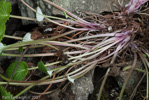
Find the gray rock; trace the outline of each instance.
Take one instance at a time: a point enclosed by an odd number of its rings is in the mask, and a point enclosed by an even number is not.
[[[94,88],[92,80],[93,76],[94,70],[92,70],[89,72],[84,76],[76,80],[75,81],[73,85],[71,87],[72,90],[74,95],[75,100],[88,100],[89,93],[90,94],[93,92]]]
[[[116,11],[120,9],[118,9],[112,5],[115,4],[119,4],[116,2],[112,2],[115,0],[64,0],[66,1],[60,0],[52,0],[52,2],[54,2],[56,4],[69,11],[76,14],[80,14],[77,12],[81,11],[85,11],[89,12],[98,13],[98,14],[104,11],[111,11],[111,8]],[[38,7],[39,5],[42,10],[44,14],[49,15],[63,15],[63,11],[61,11],[47,3],[42,0],[25,0],[25,2],[35,9],[36,9],[37,5]],[[35,18],[35,13],[33,12],[28,8],[19,0],[18,3],[19,3],[19,7],[21,11],[22,16],[31,17]],[[37,22],[31,21],[22,20],[24,25],[36,23]],[[129,1],[131,0],[124,0],[124,4],[122,5],[125,5]]]
[[[53,0],[54,3],[62,7],[63,8],[64,8],[69,11],[73,13],[77,13],[77,11],[85,11],[89,12],[98,13],[98,14],[104,11],[111,11],[111,8],[116,11],[120,9],[118,9],[112,5],[115,4],[119,4],[116,2],[112,2],[115,0],[65,0],[65,2],[61,0]],[[62,14],[62,11],[60,11],[55,8],[52,9],[52,14]],[[127,2],[131,0],[125,0],[124,4],[129,3]]]
[[[33,8],[36,9],[37,7],[38,6],[39,6],[45,15],[51,15],[51,6],[44,2],[42,1],[44,0],[25,0],[25,2]],[[27,8],[20,0],[18,2],[19,7],[21,11],[21,15],[27,17],[35,18],[35,11],[34,13],[31,9]],[[23,25],[33,24],[38,23],[34,21],[22,20]]]
[[[125,93],[126,91],[129,96],[133,91],[137,84],[140,80],[142,76],[142,73],[138,71],[134,70],[132,73],[128,82],[125,89]],[[124,82],[125,82],[126,79],[130,70],[125,70],[127,71],[120,71],[120,75],[117,77],[116,78],[117,81],[119,86],[122,87]],[[142,61],[137,61],[136,67],[134,68],[138,68],[142,69],[142,65],[143,66],[141,62]],[[128,65],[127,65],[123,67],[130,66],[131,66],[133,62],[129,62]]]
[[[13,5],[18,3],[16,2],[19,0],[5,0],[8,1]]]

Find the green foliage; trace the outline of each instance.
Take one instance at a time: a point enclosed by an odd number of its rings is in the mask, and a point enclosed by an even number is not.
[[[2,97],[2,100],[14,100],[13,97],[13,96],[10,92],[6,92],[8,91],[2,86],[0,86],[0,97]]]
[[[39,70],[40,70],[45,73],[47,74],[47,69],[42,61],[40,61],[39,63],[38,61],[38,66]]]
[[[143,56],[144,57],[146,58],[147,57],[144,53]]]
[[[6,29],[5,25],[0,25],[0,42],[2,40],[5,33],[5,29]]]
[[[0,0],[0,25],[4,25],[9,18],[10,17],[11,7],[11,3],[10,3],[7,1],[2,0],[1,2]]]
[[[131,66],[127,66],[123,68],[122,71],[125,71],[131,68]]]
[[[66,19],[67,17],[68,19],[68,16],[64,10],[63,9],[63,13]]]
[[[24,79],[28,73],[28,68],[27,70],[28,66],[27,63],[23,61],[21,61],[18,67],[17,68],[17,69],[14,74],[12,78],[14,80],[20,81]],[[16,65],[17,65],[18,61],[13,62],[7,69],[6,72],[7,77],[10,78],[12,74],[15,69]]]
[[[4,35],[5,31],[6,27],[5,29],[5,24],[9,18],[10,17],[11,7],[11,3],[7,2],[9,1],[1,0],[0,3],[0,41],[1,41]]]
[[[20,53],[23,52],[23,47],[19,47],[19,51]]]

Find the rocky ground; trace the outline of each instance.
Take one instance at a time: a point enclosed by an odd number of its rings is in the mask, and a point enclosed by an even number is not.
[[[128,51],[124,55],[120,54],[117,58],[116,63],[113,65],[109,64],[109,62],[103,63],[98,65],[93,69],[89,72],[80,78],[76,80],[75,80],[74,84],[71,83],[67,81],[60,83],[53,84],[48,92],[37,100],[95,100],[97,99],[99,90],[102,83],[103,77],[106,73],[106,69],[110,67],[111,71],[109,72],[109,76],[105,84],[103,91],[102,100],[117,100],[118,97],[123,84],[126,79],[129,72],[129,70],[123,71],[124,66],[125,67],[133,64],[133,60],[134,56]],[[83,18],[95,16],[99,16],[95,14],[99,14],[102,13],[102,15],[106,15],[110,17],[111,13],[111,9],[112,10],[116,12],[120,11],[114,7],[113,4],[117,4],[116,2],[112,2],[112,0],[91,0],[93,1],[87,0],[66,0],[65,2],[57,0],[53,0],[53,2],[68,10],[73,13],[74,13]],[[32,21],[20,20],[11,18],[7,23],[7,27],[6,34],[11,35],[23,37],[26,32],[38,33],[42,34],[42,32],[45,27],[44,27],[39,23]],[[143,73],[134,70],[127,85],[126,90],[124,94],[124,100],[129,100],[128,99],[139,82],[143,75]],[[36,1],[34,0],[26,0],[27,3],[33,7],[40,6],[43,11],[44,14],[50,15],[61,16],[63,13],[59,11],[51,6],[45,3],[41,0]],[[13,4],[12,9],[12,14],[16,15],[20,15],[30,17],[35,17],[35,13],[34,13],[28,8],[23,4],[22,5],[21,1],[14,0],[10,2]],[[148,50],[149,48],[149,41],[148,43],[149,37],[148,32],[149,28],[148,24],[149,18],[145,16],[140,16],[144,18],[145,26],[142,26],[143,31],[136,38],[141,41],[143,46],[146,46]],[[16,60],[19,60],[19,57],[0,57],[0,63],[1,73],[5,74],[5,71],[9,64]],[[22,97],[24,96],[32,97],[37,95],[42,92],[46,89],[48,85],[44,85],[46,86],[36,86],[29,90],[28,92],[24,93]],[[142,96],[144,96],[143,92],[138,92],[144,90],[144,85],[146,82],[145,77],[138,89],[139,90],[136,94],[134,100],[143,100]],[[25,87],[15,86],[9,86],[8,89],[14,95],[24,88]],[[32,65],[33,64],[37,64],[37,62],[42,58],[23,58],[23,60],[24,60]],[[44,74],[36,71],[32,77],[32,80],[37,80],[43,76],[44,76]],[[3,39],[4,43],[7,44],[15,43],[16,41],[8,39]],[[32,50],[28,50],[27,54],[31,54],[32,52],[37,53],[41,51],[40,49],[36,49]],[[49,23],[47,27],[52,29],[56,28],[57,30],[58,26],[50,23]],[[136,68],[141,68],[141,70],[143,65],[141,61],[141,60],[138,60],[136,66],[137,64]],[[49,57],[45,57],[41,59],[47,59],[52,60],[56,58],[53,58]],[[130,0],[124,0],[126,1],[122,4],[125,5]],[[34,38],[38,37],[38,34],[35,34]],[[24,98],[24,100],[29,100],[25,98]],[[15,52],[14,50],[13,53]]]

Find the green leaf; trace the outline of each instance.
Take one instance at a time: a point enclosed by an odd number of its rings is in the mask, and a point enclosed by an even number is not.
[[[0,25],[4,25],[9,18],[10,17],[11,7],[11,3],[10,3],[7,1],[2,0],[1,2],[0,0]]]
[[[146,58],[147,57],[144,53],[143,56],[144,57]]]
[[[132,66],[127,66],[123,68],[122,71],[125,71],[130,69],[131,67]]]
[[[0,25],[0,43],[3,38],[5,33],[5,29],[6,29],[5,25]]]
[[[99,47],[97,47],[93,50],[95,51],[99,49]]]
[[[67,17],[68,19],[68,16],[64,10],[63,9],[63,13],[66,19]]]
[[[0,97],[2,97],[2,100],[14,100],[13,97],[13,96],[10,92],[6,92],[8,91],[2,86],[0,86]]]
[[[19,47],[19,53],[23,52],[23,47]]]
[[[27,70],[28,66],[27,63],[23,61],[21,61],[18,67],[17,68],[17,69],[14,74],[12,78],[14,80],[21,81],[25,78],[28,73],[28,68]],[[12,74],[15,69],[16,65],[17,65],[18,61],[13,62],[7,69],[6,72],[7,77],[10,78]]]
[[[47,69],[42,61],[40,61],[39,63],[38,61],[38,66],[39,70],[40,70],[45,73],[47,74]]]

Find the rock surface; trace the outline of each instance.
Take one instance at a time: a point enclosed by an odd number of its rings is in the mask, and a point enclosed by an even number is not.
[[[65,0],[65,2],[62,0],[53,0],[53,2],[57,4],[63,8],[64,8],[69,11],[73,13],[78,14],[78,11],[84,11],[96,13],[100,13],[104,11],[111,11],[110,6],[112,6],[112,1],[114,0]],[[75,100],[88,100],[88,96],[93,92],[94,88],[92,80],[93,76],[94,70],[92,70],[86,75],[74,81],[76,82],[71,86],[72,91],[74,95]],[[25,2],[35,9],[36,9],[37,6],[40,6],[44,14],[49,15],[60,15],[64,13],[62,12],[48,4],[44,2],[42,1],[44,0],[25,0]],[[28,8],[19,0],[18,3],[20,11],[22,16],[35,18],[35,12],[32,11]],[[123,73],[121,73],[120,77],[116,78],[118,79],[116,80],[122,84],[126,78],[125,76],[129,73],[125,72]],[[22,20],[22,23],[25,25],[37,23],[37,22],[32,21]],[[133,76],[132,80],[136,82],[134,83],[138,83],[135,81],[139,81],[136,79],[139,79],[137,75],[139,74],[135,73]],[[136,85],[132,84],[131,84],[132,86],[129,85],[127,86],[132,89],[133,88],[131,87]],[[16,4],[17,3],[16,0],[10,2],[12,2],[12,4]],[[125,2],[124,4],[126,4],[126,2],[131,1],[129,0],[125,0]],[[117,10],[116,8],[112,7],[113,10]],[[0,61],[5,61],[2,59],[0,59]],[[123,79],[122,81],[120,80]],[[1,62],[0,64],[1,66]],[[135,79],[134,77],[135,75]]]
[[[75,81],[73,85],[71,87],[72,90],[74,95],[74,100],[88,100],[89,93],[90,94],[93,92],[94,88],[92,80],[94,79],[92,79],[93,77],[94,70],[92,70],[89,72],[84,76],[76,80]]]
[[[11,2],[12,5],[17,4],[17,1],[19,0],[5,0]]]
[[[142,73],[138,71],[134,70],[132,73],[128,82],[125,89],[125,93],[126,91],[129,96],[133,91],[137,84],[137,82],[138,84],[142,76]],[[122,87],[125,81],[126,80],[130,70],[125,70],[127,71],[122,71],[118,72],[121,74],[117,77],[116,78],[116,79],[118,83],[119,86]],[[142,69],[142,65],[143,66],[141,62],[139,61],[137,61],[135,68],[136,68]],[[122,67],[131,66],[133,62],[132,61],[128,62],[129,63],[125,66]]]
[[[66,1],[60,0],[52,0],[52,2],[54,2],[56,4],[69,11],[76,14],[80,14],[77,12],[82,11],[84,11],[96,13],[100,13],[104,11],[111,11],[111,9],[117,11],[115,10],[119,10],[117,8],[112,5],[115,4],[119,4],[113,1],[115,0],[64,0]],[[49,15],[62,15],[63,13],[64,12],[60,11],[56,8],[50,5],[42,0],[25,0],[25,2],[35,9],[36,9],[37,5],[38,7],[39,5],[42,10],[44,14]],[[21,11],[22,16],[31,17],[35,18],[35,13],[33,12],[28,8],[19,0],[18,3],[19,3],[19,7]],[[25,25],[34,23],[36,22],[23,20],[23,24]],[[124,1],[123,5],[124,5],[129,1],[131,0],[122,0]]]
[[[77,11],[84,11],[96,13],[100,13],[104,11],[111,11],[111,7],[113,11],[114,9],[115,11],[118,10],[117,8],[112,5],[116,3],[117,4],[119,3],[115,2],[113,1],[115,0],[65,0],[65,2],[64,2],[61,0],[53,0],[54,3],[62,7],[63,8],[64,8],[69,11],[73,13],[77,13]],[[59,12],[57,9],[53,8],[52,11],[53,14],[62,14],[62,12]],[[124,4],[125,4],[129,1],[131,0],[124,0]]]
[[[48,3],[43,2],[43,0],[25,0],[26,3],[33,8],[36,9],[37,6],[39,6],[44,14],[47,15],[51,15],[51,5],[46,4]],[[19,7],[21,11],[21,15],[25,17],[28,17],[35,18],[35,11],[34,13],[31,9],[27,8],[20,0],[18,2]],[[34,21],[22,20],[23,25],[33,24],[37,23]]]

